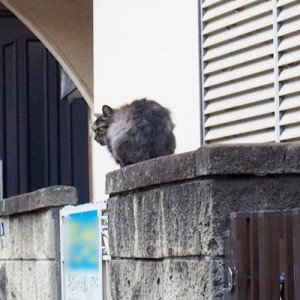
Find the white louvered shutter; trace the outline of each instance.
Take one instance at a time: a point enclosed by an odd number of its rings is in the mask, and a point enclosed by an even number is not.
[[[278,34],[279,38],[279,44],[278,48],[279,52],[279,59],[280,75],[279,73],[280,88],[279,92],[280,98],[280,126],[281,132],[280,137],[280,141],[287,141],[300,140],[300,1],[298,0],[290,1],[282,0],[277,3],[279,10],[278,18],[279,26]]]
[[[298,80],[300,70],[294,59],[300,58],[299,35],[300,28],[299,23],[300,1],[274,1],[241,0],[229,1],[208,0],[202,1],[201,12],[202,17],[201,36],[202,86],[204,143],[229,142],[270,142],[291,139],[294,133],[300,136],[299,126],[300,116],[299,95],[295,95],[295,89],[300,88]],[[293,69],[292,73],[287,69]]]

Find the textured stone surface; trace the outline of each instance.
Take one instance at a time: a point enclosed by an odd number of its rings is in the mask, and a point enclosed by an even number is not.
[[[207,145],[202,147],[195,151],[174,155],[162,157],[126,167],[107,174],[106,179],[106,190],[107,194],[113,194],[121,192],[133,190],[138,188],[145,187],[190,179],[200,176],[211,175],[252,174],[256,175],[275,174],[296,174],[300,173],[300,143],[279,143],[277,144],[243,144],[221,145]]]
[[[60,299],[61,290],[60,275],[60,250],[59,211],[62,206],[66,205],[77,204],[77,198],[76,189],[69,187],[57,186],[43,189],[27,194],[5,199],[1,201],[2,209],[0,216],[1,236],[0,234],[0,299],[11,300],[9,299],[20,300],[40,300],[44,299],[55,300]]]
[[[5,235],[0,236],[0,259],[55,259],[57,254],[56,251],[57,243],[59,243],[56,234],[56,228],[55,220],[57,220],[58,222],[59,208],[46,210],[36,211],[31,213],[18,215],[13,215],[10,217],[0,217],[0,223],[2,223]]]
[[[5,216],[20,213],[31,211],[44,208],[68,205],[73,205],[77,204],[77,193],[75,187],[59,186],[53,186],[51,187],[44,188],[33,192],[12,197],[4,199],[0,203],[0,216]]]
[[[147,191],[140,191],[123,196],[117,196],[109,199],[108,203],[109,219],[110,251],[112,256],[117,257],[156,258],[174,256],[197,255],[201,255],[201,232],[205,222],[202,218],[205,217],[205,204],[209,201],[204,199],[209,195],[211,181],[204,181],[181,184],[174,186],[167,186],[163,188],[158,188]]]
[[[228,233],[230,222],[230,213],[241,211],[274,210],[300,207],[300,143],[291,144],[261,144],[205,146],[193,152],[161,158],[124,168],[107,175],[107,190],[110,194],[108,206],[110,245],[112,260],[112,294],[114,299],[221,299],[224,280],[224,233]]]
[[[273,210],[280,210],[300,207],[300,175],[272,175],[270,176],[248,177],[248,176],[236,178],[235,177],[221,178],[213,181],[211,193],[211,213],[213,217],[213,222],[211,227],[217,229],[213,231],[215,235],[229,229],[229,215],[231,212],[246,211]]]
[[[15,261],[1,261],[0,264],[0,295],[4,295],[5,298],[0,299],[13,300],[39,300],[44,299],[55,300],[60,299],[58,292],[58,284],[61,284],[56,276],[56,261],[22,261],[19,260]]]
[[[107,174],[106,179],[106,194],[113,194],[118,192],[127,191],[143,187],[156,185],[169,182],[173,182],[187,179],[195,177],[195,164],[194,151],[181,154],[161,157],[125,167]]]
[[[250,174],[264,175],[267,174],[285,174],[300,173],[300,143],[279,143],[275,144],[247,144],[217,145],[210,145],[199,148],[196,152],[195,156],[196,176],[209,175]]]
[[[161,261],[156,261],[128,260],[124,259],[122,260],[113,260],[110,262],[111,278],[111,292],[112,300],[143,299],[162,299],[163,289],[162,275],[163,273],[163,266]]]
[[[155,261],[135,260],[111,260],[111,282],[112,300],[125,300],[129,299],[158,300],[162,299],[183,300],[216,299],[222,299],[223,277],[223,263],[222,259],[201,257],[203,258],[167,259]]]
[[[113,257],[156,258],[179,256],[212,255],[224,255],[223,240],[223,232],[229,229],[230,213],[236,211],[250,211],[266,209],[276,209],[295,208],[300,206],[300,176],[274,175],[261,177],[251,176],[206,179],[202,178],[196,181],[142,191],[138,191],[125,195],[116,196],[109,199],[108,203],[109,219],[110,250]]]

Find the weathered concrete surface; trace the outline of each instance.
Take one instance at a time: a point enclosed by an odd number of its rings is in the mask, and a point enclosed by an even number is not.
[[[120,169],[107,174],[106,179],[106,190],[107,194],[113,194],[133,190],[140,188],[180,181],[189,179],[201,176],[216,175],[250,174],[254,175],[277,174],[300,174],[300,143],[285,143],[283,144],[272,144],[210,145],[204,146],[195,151],[174,155],[162,157],[143,162]]]
[[[55,300],[60,299],[61,288],[60,283],[60,242],[59,219],[59,211],[62,206],[77,203],[77,197],[76,190],[71,187],[56,186],[47,188],[31,193],[10,198],[4,199],[2,205],[2,211],[0,214],[0,226],[2,227],[4,234],[0,236],[0,299],[11,300],[39,300],[43,299]]]
[[[106,194],[112,194],[124,191],[128,191],[143,187],[151,186],[163,183],[178,181],[196,177],[195,176],[195,161],[194,152],[190,152],[177,155],[165,156],[143,162],[120,169],[107,174],[106,179]]]
[[[229,216],[231,212],[242,211],[255,211],[265,209],[283,209],[300,207],[300,143],[263,145],[262,144],[205,146],[193,152],[163,157],[123,168],[107,175],[107,190],[110,194],[108,205],[110,245],[111,256],[113,257],[112,282],[113,299],[118,300],[116,292],[122,286],[128,288],[128,299],[194,299],[217,299],[224,282],[224,276],[219,277],[209,269],[205,273],[199,264],[192,276],[197,276],[197,287],[193,288],[178,275],[176,282],[170,289],[175,295],[166,294],[166,280],[160,282],[164,285],[163,294],[153,282],[159,277],[160,272],[166,272],[165,262],[174,262],[177,260],[188,261],[192,258],[200,262],[220,259],[219,269],[223,269],[224,257],[224,232],[228,230],[230,221]],[[211,287],[200,289],[201,283],[206,281],[207,275],[217,279]],[[156,276],[147,288],[145,272]],[[137,290],[140,285],[140,298],[135,298],[132,290]],[[130,279],[132,289],[126,286],[128,275]],[[128,269],[125,268],[124,262],[128,263]]]
[[[245,174],[261,175],[272,174],[300,174],[300,143],[278,143],[276,144],[243,144],[221,145],[211,145],[202,147],[197,150],[195,156],[195,172],[197,176],[208,175],[229,175],[236,174],[240,175]]]
[[[10,217],[4,217],[0,218],[0,221],[3,225],[5,235],[0,237],[0,260],[21,259],[42,259],[40,260],[49,259],[55,259],[56,255],[56,244],[60,240],[56,241],[57,237],[56,236],[58,228],[56,228],[59,214],[59,208],[52,209],[49,209],[45,211],[40,211],[18,215],[13,215]]]
[[[205,198],[209,193],[211,181],[201,181],[153,189],[146,191],[137,191],[136,193],[113,197],[108,200],[110,243],[110,252],[113,257],[158,258],[174,256],[193,255],[201,255],[202,250],[201,243],[201,232],[205,222],[204,218],[206,215],[204,210],[209,209],[204,205]]]
[[[159,258],[175,256],[214,255],[223,255],[223,232],[229,229],[229,214],[234,211],[250,211],[266,209],[277,209],[294,208],[300,206],[300,176],[279,175],[279,176],[224,178],[212,179],[204,179],[142,191],[138,191],[129,194],[115,196],[109,199],[108,204],[110,228],[110,250],[113,257],[127,258],[131,257],[138,258]]]
[[[61,186],[53,186],[38,190],[34,192],[12,197],[4,199],[0,203],[0,216],[10,215],[14,214],[27,212],[48,207],[52,207],[76,204],[77,202],[77,193],[75,187]]]
[[[155,261],[147,260],[111,260],[111,283],[112,299],[124,300],[131,299],[156,300],[163,299],[182,300],[187,299],[191,300],[208,299],[212,299],[206,295],[210,295],[217,299],[222,299],[222,288],[220,288],[220,282],[223,278],[223,263],[222,259],[214,258],[181,258],[176,259],[167,259]],[[216,290],[215,286],[219,287]]]
[[[51,299],[56,300],[61,298],[57,293],[60,287],[58,286],[60,283],[57,279],[56,271],[58,266],[55,261],[48,260],[44,261],[31,261],[25,260],[23,261],[6,261],[0,263],[0,286],[2,294],[4,295],[6,300],[30,300]]]

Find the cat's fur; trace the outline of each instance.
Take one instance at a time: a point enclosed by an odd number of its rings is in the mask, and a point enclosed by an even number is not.
[[[142,161],[161,156],[173,154],[176,146],[175,137],[173,133],[174,125],[171,119],[169,110],[165,108],[153,100],[141,99],[133,101],[131,104],[124,105],[117,109],[113,109],[105,104],[102,108],[102,113],[93,124],[92,129],[94,132],[94,139],[103,146],[107,145],[108,149],[117,163],[122,167]]]

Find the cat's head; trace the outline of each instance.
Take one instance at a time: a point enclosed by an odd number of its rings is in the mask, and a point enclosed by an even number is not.
[[[103,146],[107,145],[106,135],[108,127],[112,123],[114,114],[114,109],[107,105],[103,105],[102,108],[102,114],[95,114],[96,119],[92,126],[92,130],[94,131],[94,139]]]

